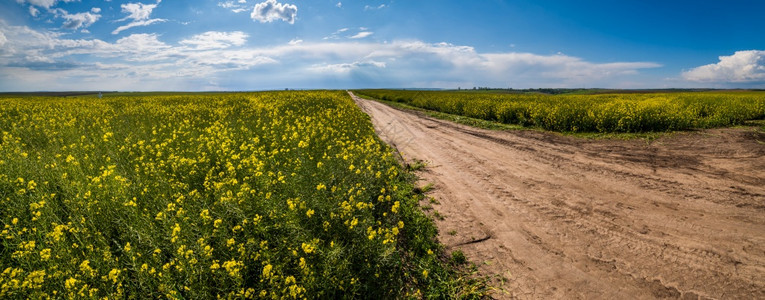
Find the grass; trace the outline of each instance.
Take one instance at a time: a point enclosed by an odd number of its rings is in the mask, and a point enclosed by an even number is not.
[[[376,137],[370,121],[344,92],[307,91],[227,94],[121,95],[58,98],[42,97],[7,98],[0,101],[0,259],[0,298],[186,298],[190,299],[231,298],[355,298],[373,295],[384,298],[456,297],[475,298],[487,294],[486,284],[455,267],[436,240],[436,227],[418,206],[424,196],[415,192],[414,175],[397,162],[391,149]]]

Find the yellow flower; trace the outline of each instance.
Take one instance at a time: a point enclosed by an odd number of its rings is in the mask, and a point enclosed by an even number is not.
[[[172,230],[172,237],[171,242],[176,242],[178,238],[178,234],[180,233],[181,229],[180,225],[177,223],[176,222]]]
[[[314,246],[310,244],[302,243],[302,246],[301,246],[303,250],[306,254],[309,254],[315,251],[315,247]]]
[[[120,270],[115,268],[116,269],[112,269],[108,274],[108,278],[112,280],[114,284],[115,282],[116,284],[119,274],[120,276],[121,271]]]
[[[223,269],[224,267],[231,277],[238,277],[239,275],[240,270],[243,264],[240,262],[234,260],[230,260],[223,263]]]
[[[312,209],[310,209],[306,211],[306,215],[308,218],[312,217],[313,214],[314,216],[315,211]]]
[[[71,290],[75,289],[76,284],[78,280],[74,278],[71,277],[66,280],[65,281],[65,285],[66,289]]]
[[[399,209],[400,205],[400,201],[395,201],[392,207],[391,206],[391,210],[393,213],[397,213]]]
[[[25,250],[29,251],[34,249],[36,245],[35,241],[28,241],[20,244],[21,248]]]
[[[40,256],[43,261],[50,259],[51,255],[51,249],[47,248],[40,251]]]
[[[203,220],[207,222],[207,221],[211,220],[210,214],[208,209],[205,209],[200,212],[200,216]]]
[[[262,273],[263,277],[268,278],[271,276],[272,272],[272,268],[273,268],[271,264],[266,264],[268,265],[264,266]]]
[[[91,268],[89,264],[89,260],[84,260],[79,266],[80,271],[86,275],[91,276],[95,276],[95,270]]]

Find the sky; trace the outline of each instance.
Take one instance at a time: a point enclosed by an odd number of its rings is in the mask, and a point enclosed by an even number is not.
[[[98,0],[0,0],[0,91],[79,91],[83,90],[124,91],[232,91],[286,89],[417,88],[631,88],[765,88],[765,0],[702,1],[608,0],[521,0],[513,1],[381,0],[359,1],[317,0]]]

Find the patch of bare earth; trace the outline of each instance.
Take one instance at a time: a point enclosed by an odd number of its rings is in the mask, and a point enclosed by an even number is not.
[[[504,290],[493,295],[499,298],[572,298],[589,299],[716,298],[765,299],[765,135],[752,129],[718,129],[676,134],[653,141],[584,140],[547,133],[528,131],[489,131],[461,125],[390,107],[383,104],[354,97],[359,106],[368,114],[382,139],[398,149],[406,160],[424,160],[430,164],[420,174],[423,183],[433,183],[435,188],[429,195],[441,202],[434,207],[445,219],[436,221],[440,231],[439,238],[449,251],[462,250],[484,275],[495,275]]]

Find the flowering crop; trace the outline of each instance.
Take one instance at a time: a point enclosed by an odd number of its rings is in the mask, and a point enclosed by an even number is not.
[[[267,93],[86,98],[12,98],[0,102],[0,298],[55,297],[69,298],[134,297],[203,298],[293,298],[374,295],[393,297],[413,291],[433,277],[435,229],[416,207],[417,201],[411,194],[411,177],[402,173],[389,148],[377,138],[369,120],[343,92],[271,92]]]
[[[588,95],[497,94],[460,92],[378,90],[362,90],[355,93],[379,99],[401,102],[414,106],[446,113],[511,124],[536,127],[554,131],[569,132],[654,132],[695,128],[705,128],[737,125],[749,120],[765,118],[765,92],[721,92],[618,94]]]

